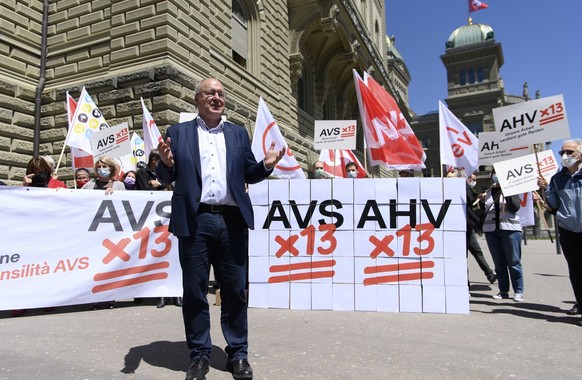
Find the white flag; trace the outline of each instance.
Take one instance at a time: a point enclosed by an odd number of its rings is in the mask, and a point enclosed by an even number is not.
[[[260,97],[253,139],[251,147],[253,153],[258,161],[263,159],[272,142],[275,142],[275,150],[279,150],[287,146],[286,153],[273,170],[273,174],[279,178],[300,179],[306,179],[305,175],[301,167],[298,163],[289,147],[288,147],[281,133],[277,124],[262,97]]]
[[[131,170],[136,171],[137,163],[141,161],[145,163],[146,159],[144,156],[144,140],[141,139],[137,133],[133,132],[131,140],[130,139],[132,153],[122,156],[118,157],[120,164],[121,170],[125,173]]]
[[[148,157],[152,149],[157,149],[158,144],[162,139],[162,137],[157,126],[150,113],[146,107],[142,97],[141,99],[143,114],[143,119],[142,123],[143,129],[143,138],[145,150],[145,156]]]
[[[92,134],[96,131],[104,129],[109,127],[101,112],[87,92],[83,87],[72,122],[71,123],[72,127],[69,132],[67,144],[72,147],[75,147],[92,154],[91,141]]]
[[[439,101],[439,114],[440,148],[441,164],[445,164],[457,168],[461,168],[465,170],[468,175],[475,172],[478,166],[478,138],[447,108],[445,104]]]

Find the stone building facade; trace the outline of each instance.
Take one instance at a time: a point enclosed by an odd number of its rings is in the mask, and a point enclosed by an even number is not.
[[[67,91],[76,99],[85,86],[111,126],[126,121],[131,129],[141,133],[142,123],[141,96],[162,131],[168,126],[178,122],[180,112],[194,112],[194,88],[199,81],[212,75],[223,83],[228,94],[226,117],[231,121],[246,127],[252,136],[259,96],[263,96],[295,155],[305,170],[318,155],[312,148],[313,124],[316,119],[360,119],[352,76],[352,68],[361,73],[366,70],[396,96],[401,105],[406,107],[406,100],[399,96],[390,80],[387,52],[384,2],[377,0],[294,0],[280,1],[246,0],[3,0],[0,4],[0,179],[9,184],[20,184],[28,161],[34,154],[49,154],[57,161],[63,148],[67,130],[65,100]],[[66,147],[59,178],[71,181],[72,175]],[[359,148],[363,146],[360,129]]]

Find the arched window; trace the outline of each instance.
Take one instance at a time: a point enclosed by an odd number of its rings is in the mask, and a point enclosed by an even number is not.
[[[249,18],[240,0],[232,0],[232,17],[231,21],[232,43],[232,59],[242,67],[247,68],[247,62],[249,55],[248,53],[249,49]]]
[[[475,83],[475,73],[473,68],[470,68],[468,71],[468,82],[471,84]]]
[[[466,71],[463,69],[462,68],[459,72],[459,84],[461,85],[465,85],[466,83]]]
[[[382,45],[380,37],[380,28],[377,20],[376,19],[374,26],[374,36],[375,40],[378,45],[378,46],[380,49]]]

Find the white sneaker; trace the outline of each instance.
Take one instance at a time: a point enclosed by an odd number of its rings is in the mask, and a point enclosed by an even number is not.
[[[493,296],[492,297],[492,298],[497,299],[507,299],[509,298],[509,294],[506,292],[501,292]]]
[[[523,294],[521,293],[516,293],[513,299],[516,302],[523,302],[524,300]]]

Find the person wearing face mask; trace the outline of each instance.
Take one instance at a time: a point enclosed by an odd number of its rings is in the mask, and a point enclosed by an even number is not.
[[[479,195],[480,205],[485,212],[483,227],[488,247],[494,262],[500,292],[492,297],[496,299],[509,299],[510,280],[514,291],[514,302],[524,302],[524,290],[523,271],[521,261],[521,251],[522,229],[518,213],[521,206],[519,197],[515,195],[507,197],[503,195],[497,176],[493,170],[492,177],[493,185],[485,192]]]
[[[474,188],[476,185],[476,174],[472,174],[466,178],[466,196],[467,214],[466,243],[467,249],[473,256],[489,282],[494,283],[497,279],[495,272],[490,267],[487,262],[478,242],[476,234],[480,227],[480,218],[474,209],[474,205],[477,198]],[[465,173],[464,170],[459,170],[458,173],[459,177],[465,177]]]
[[[77,168],[75,172],[76,187],[77,189],[81,189],[90,179],[90,173],[88,169],[84,168]]]
[[[56,189],[57,188],[67,188],[65,183],[52,177],[53,170],[49,162],[43,157],[34,157],[28,162],[26,174],[23,179],[23,186],[38,187],[44,187]]]
[[[119,170],[115,161],[109,157],[103,156],[95,163],[94,168],[97,178],[91,180],[81,187],[84,189],[105,190],[106,194],[110,194],[114,190],[126,190],[124,183],[116,180]]]
[[[132,170],[130,170],[124,174],[123,181],[126,190],[134,190],[135,188],[137,175],[136,171]]]
[[[358,177],[358,170],[356,164],[353,162],[348,162],[345,167],[346,167],[346,171],[348,179],[349,178],[354,178],[354,179]]]
[[[559,152],[563,168],[553,176],[549,182],[542,176],[538,177],[538,186],[545,190],[547,204],[556,217],[558,226],[558,238],[568,266],[570,280],[576,300],[576,305],[566,313],[572,315],[581,314],[582,296],[582,255],[579,250],[582,244],[582,139],[565,140]],[[582,318],[577,323],[582,326]]]
[[[315,161],[313,165],[313,170],[314,178],[317,179],[324,179],[328,177],[324,170],[324,165],[322,161]]]
[[[115,161],[109,157],[103,156],[94,164],[94,168],[97,178],[91,180],[83,185],[81,189],[88,190],[104,190],[106,195],[110,194],[114,190],[126,190],[124,183],[116,180],[119,170]],[[115,301],[108,301],[105,306],[112,309],[115,307]],[[91,305],[91,310],[98,310],[100,306],[97,302]]]

